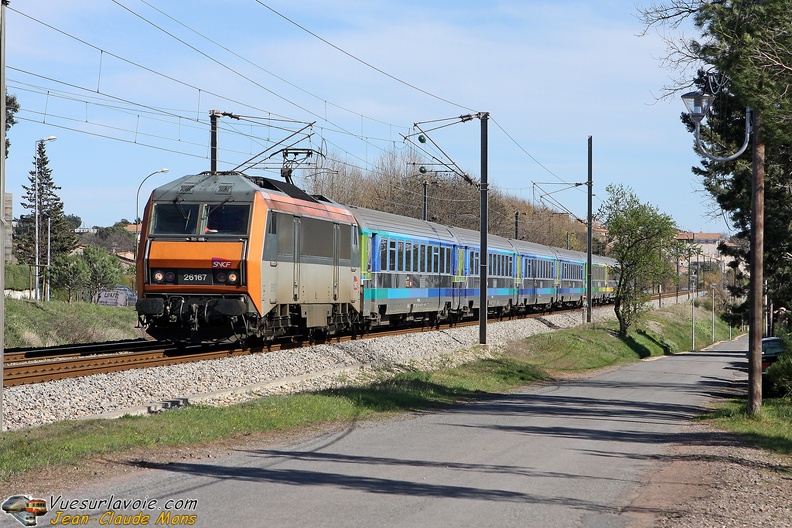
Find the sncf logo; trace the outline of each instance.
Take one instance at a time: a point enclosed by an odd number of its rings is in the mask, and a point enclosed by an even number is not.
[[[226,268],[230,268],[232,264],[232,261],[226,259],[220,258],[214,257],[216,258],[212,258],[212,267],[215,269],[219,268],[223,269]]]

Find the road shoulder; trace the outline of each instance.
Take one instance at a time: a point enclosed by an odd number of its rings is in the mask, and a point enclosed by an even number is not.
[[[767,527],[792,526],[792,457],[770,454],[757,448],[746,446],[730,433],[713,429],[702,423],[693,422],[687,426],[690,430],[686,436],[697,440],[687,445],[675,445],[668,454],[660,456],[646,472],[644,481],[631,505],[623,513],[631,518],[630,528]]]

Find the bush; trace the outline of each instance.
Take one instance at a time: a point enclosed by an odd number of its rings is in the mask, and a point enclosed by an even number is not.
[[[29,265],[5,263],[5,289],[21,291],[31,289],[31,268]]]
[[[780,355],[775,363],[769,367],[766,374],[769,388],[774,393],[779,393],[788,396],[792,396],[792,354],[785,352]]]

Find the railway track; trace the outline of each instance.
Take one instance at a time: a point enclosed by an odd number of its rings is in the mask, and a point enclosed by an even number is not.
[[[75,350],[68,350],[58,355],[54,350],[43,349],[33,354],[28,353],[12,352],[4,357],[4,367],[3,386],[7,387],[138,368],[146,368],[253,353],[250,349],[235,348],[229,344],[223,345],[180,348],[174,346],[164,347],[161,343],[147,342],[148,346],[124,347],[113,344],[108,348],[103,349],[100,344],[91,345],[88,352],[79,350],[79,346],[74,346]]]
[[[161,348],[160,344],[142,339],[135,339],[110,342],[65,345],[41,348],[11,348],[5,349],[4,358],[4,364],[11,364],[25,361],[52,358],[77,357],[111,353],[150,350]]]
[[[182,348],[174,346],[165,347],[160,343],[147,341],[131,346],[113,343],[107,344],[76,345],[65,347],[55,347],[44,349],[31,349],[26,351],[10,350],[4,356],[3,386],[8,387],[97,374],[140,368],[156,367],[189,362],[215,359],[260,353],[315,344],[296,341],[274,343],[267,347],[256,347],[242,348],[233,343],[214,345],[199,345]],[[365,336],[367,338],[404,333],[410,329],[387,330]],[[351,340],[351,336],[341,336],[325,342],[337,342]]]
[[[3,386],[8,387],[139,368],[146,368],[259,353],[311,345],[320,343],[297,341],[286,341],[265,346],[242,348],[234,343],[214,345],[198,345],[185,347],[165,346],[161,343],[142,339],[116,342],[61,346],[38,349],[7,349],[4,356]],[[375,338],[414,332],[420,332],[478,325],[477,319],[450,324],[443,324],[439,326],[385,329],[357,337],[357,339]],[[340,342],[355,339],[350,336],[338,336],[323,342]],[[545,314],[528,314],[509,318],[535,318],[542,320]],[[499,320],[492,319],[493,324]],[[580,310],[565,310],[576,312]]]

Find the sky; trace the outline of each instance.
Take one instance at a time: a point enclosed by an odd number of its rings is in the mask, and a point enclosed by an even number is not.
[[[386,152],[404,153],[421,147],[444,161],[450,160],[475,179],[480,178],[481,120],[462,121],[459,116],[489,112],[487,142],[489,187],[538,204],[554,200],[574,216],[585,219],[588,207],[584,183],[588,174],[588,137],[592,138],[595,212],[611,184],[623,184],[686,230],[729,233],[725,220],[712,214],[713,205],[690,169],[699,163],[692,137],[679,120],[684,108],[680,98],[658,99],[675,74],[661,67],[666,44],[655,31],[644,32],[633,1],[609,1],[339,0],[211,0],[83,0],[76,2],[13,0],[6,11],[6,73],[8,93],[15,94],[21,107],[10,133],[11,149],[6,164],[6,192],[14,194],[14,218],[27,213],[20,204],[33,162],[37,140],[57,136],[44,145],[66,214],[81,216],[84,226],[107,226],[139,216],[151,190],[171,180],[210,169],[210,110],[238,115],[218,119],[218,169],[232,170],[265,150],[271,156],[286,145],[332,154],[368,174]],[[282,158],[276,155],[247,174],[279,177],[261,170],[274,168]],[[417,143],[418,123],[435,145]]]

